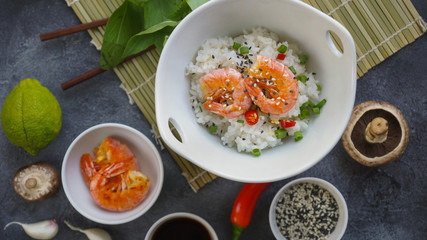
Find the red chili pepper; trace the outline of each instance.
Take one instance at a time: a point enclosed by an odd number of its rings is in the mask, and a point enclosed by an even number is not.
[[[244,228],[245,228],[249,225],[253,211],[259,198],[264,191],[271,183],[246,183],[242,188],[239,193],[234,203],[231,215],[231,222],[233,225],[233,240],[239,239],[240,235]]]
[[[296,125],[296,122],[295,121],[287,120],[280,120],[281,127],[284,128],[288,128],[292,127]]]
[[[276,58],[276,59],[283,60],[285,59],[286,55],[281,53],[279,53]]]
[[[257,111],[255,110],[250,110],[246,112],[245,115],[246,122],[250,125],[253,125],[257,123],[259,119],[259,116]]]

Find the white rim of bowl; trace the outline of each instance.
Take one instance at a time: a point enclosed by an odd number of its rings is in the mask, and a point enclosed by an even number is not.
[[[157,230],[160,225],[171,219],[182,217],[185,217],[196,220],[200,223],[207,229],[213,240],[218,240],[217,234],[213,228],[206,220],[199,216],[192,213],[184,212],[175,212],[177,213],[172,213],[164,216],[162,217],[153,224],[148,231],[144,239],[145,240],[151,240],[153,233]]]
[[[133,128],[123,124],[117,123],[103,123],[91,127],[87,129],[78,135],[69,146],[63,159],[61,171],[61,179],[63,183],[66,175],[65,164],[69,160],[69,155],[75,144],[85,135],[89,132],[93,131],[100,128],[107,127],[115,127],[124,129],[134,133],[141,137],[150,147],[153,151],[156,157],[157,161],[159,165],[159,186],[157,190],[153,193],[154,197],[144,210],[124,220],[116,220],[102,219],[96,218],[85,213],[72,199],[67,185],[66,184],[62,184],[65,193],[68,200],[74,208],[76,210],[82,215],[90,220],[103,224],[111,225],[120,224],[126,223],[132,221],[146,213],[154,204],[157,200],[163,186],[164,176],[164,169],[162,161],[159,153],[157,149],[153,143],[143,134],[139,131]]]
[[[322,179],[313,177],[306,177],[302,178],[296,179],[286,184],[279,190],[277,192],[271,203],[269,211],[269,221],[271,230],[276,239],[281,240],[288,240],[280,232],[276,223],[276,217],[275,208],[277,204],[279,198],[283,192],[291,186],[301,183],[312,183],[316,184],[330,192],[335,199],[338,205],[340,212],[336,227],[333,233],[336,231],[337,237],[336,239],[341,239],[345,232],[347,227],[348,219],[348,210],[346,202],[344,198],[340,192],[335,186],[328,182]],[[339,226],[340,220],[343,221],[342,226]],[[335,240],[333,239],[328,237],[328,240]]]

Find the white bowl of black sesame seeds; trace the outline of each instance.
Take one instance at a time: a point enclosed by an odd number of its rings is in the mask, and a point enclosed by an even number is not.
[[[344,198],[340,192],[330,183],[324,180],[317,178],[308,177],[294,180],[288,183],[277,192],[271,204],[269,215],[270,226],[275,237],[279,240],[309,239],[324,240],[334,240],[341,239],[346,229],[348,220],[348,209]]]

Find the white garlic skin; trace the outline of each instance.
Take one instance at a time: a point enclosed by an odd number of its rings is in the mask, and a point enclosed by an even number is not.
[[[66,221],[64,221],[67,226],[71,229],[75,231],[78,231],[84,234],[88,237],[89,240],[112,240],[112,239],[108,232],[102,229],[98,228],[92,228],[83,230],[83,229],[76,227],[72,226],[71,224]]]
[[[57,235],[58,231],[58,226],[55,220],[44,220],[46,221],[42,221],[28,224],[15,221],[13,222],[8,223],[4,228],[5,229],[9,226],[13,224],[17,224],[21,226],[27,234],[29,236],[33,238],[33,239],[42,240],[47,240],[51,239]]]

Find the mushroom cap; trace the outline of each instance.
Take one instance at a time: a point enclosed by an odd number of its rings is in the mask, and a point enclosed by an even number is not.
[[[369,101],[356,105],[353,110],[350,120],[342,136],[341,141],[346,151],[353,159],[366,166],[377,166],[385,164],[399,157],[405,151],[409,138],[409,129],[406,121],[399,109],[387,102]],[[388,121],[388,130],[387,139],[381,143],[370,143],[365,140],[365,132],[366,128],[371,121],[377,117],[381,117]]]
[[[45,199],[55,194],[59,187],[60,183],[60,178],[58,173],[56,169],[51,165],[45,162],[39,162],[34,164],[28,165],[21,168],[17,171],[14,177],[13,183],[16,193],[26,200],[31,202],[38,201]]]

